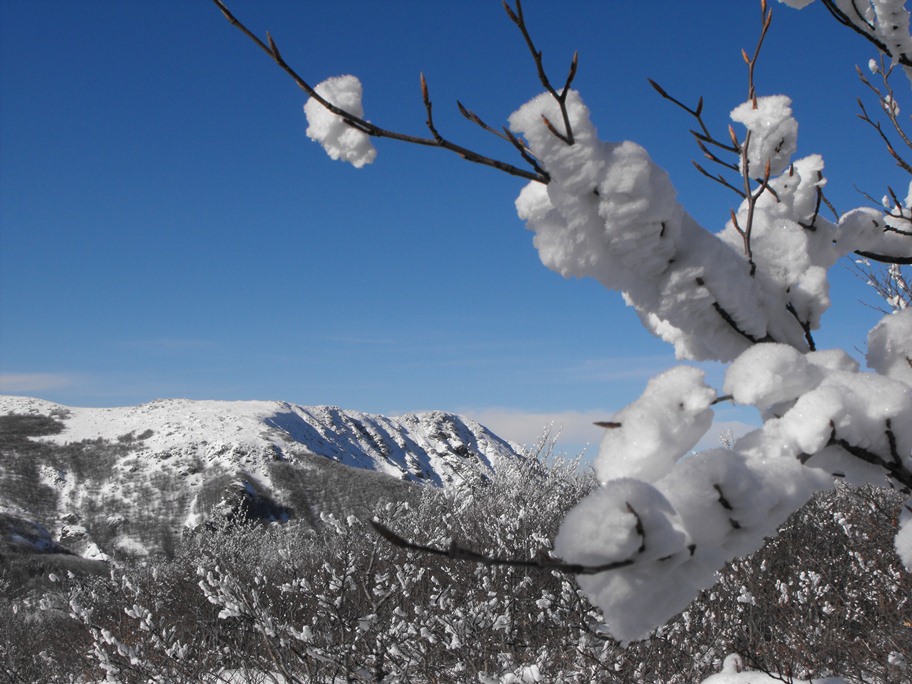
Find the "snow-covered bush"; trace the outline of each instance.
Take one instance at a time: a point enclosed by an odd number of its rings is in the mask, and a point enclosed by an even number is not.
[[[601,140],[581,94],[571,87],[578,67],[575,56],[563,86],[553,86],[545,72],[519,2],[503,5],[531,49],[545,92],[517,109],[502,137],[521,153],[525,169],[468,151],[444,138],[434,126],[426,84],[422,82],[430,139],[393,133],[363,119],[360,81],[353,77],[334,78],[312,88],[286,65],[271,37],[267,44],[247,33],[312,96],[305,108],[314,136],[333,158],[351,157],[357,167],[374,158],[370,135],[448,149],[467,159],[528,179],[515,204],[545,265],[567,277],[590,277],[621,293],[649,330],[673,345],[679,360],[717,360],[730,365],[722,389],[708,386],[701,370],[679,367],[651,380],[642,397],[613,418],[595,462],[600,486],[567,515],[555,539],[556,552],[569,564],[590,568],[577,579],[588,597],[604,611],[610,633],[622,641],[638,640],[685,608],[728,561],[753,551],[816,492],[833,486],[834,478],[910,490],[912,478],[912,312],[897,298],[887,300],[892,312],[870,333],[866,372],[842,350],[817,350],[814,336],[830,303],[827,271],[847,254],[890,265],[888,283],[906,282],[899,266],[912,262],[912,182],[905,198],[890,189],[882,207],[863,206],[830,219],[824,218],[824,159],[815,153],[796,159],[798,126],[788,95],[759,93],[753,71],[771,22],[772,10],[761,0],[762,20],[754,57],[744,52],[749,74],[749,98],[731,109],[732,125],[724,135],[713,136],[702,120],[703,102],[691,109],[653,82],[658,93],[693,116],[699,124],[698,145],[720,173],[701,172],[742,197],[723,230],[713,234],[698,224],[678,201],[669,177],[637,143]],[[822,0],[829,13],[869,41],[879,57],[870,68],[876,84],[859,72],[899,143],[894,147],[882,124],[861,103],[861,119],[875,129],[898,165],[912,176],[912,165],[901,155],[912,150],[898,113],[903,109],[890,77],[903,70],[912,78],[912,40],[905,0]],[[726,447],[690,453],[712,423],[714,404],[724,400],[758,408],[764,425]],[[895,548],[906,568],[912,570],[912,499],[895,538]],[[491,131],[473,112],[461,109],[466,118]],[[799,10],[812,0],[780,0]],[[219,0],[226,17],[238,23]]]
[[[514,682],[537,673],[538,681],[583,684],[602,682],[685,684],[718,672],[726,655],[738,651],[749,668],[802,679],[840,674],[847,682],[877,681],[890,684],[908,681],[910,671],[899,656],[912,651],[912,633],[903,623],[912,620],[912,578],[883,547],[893,536],[902,497],[891,491],[842,487],[814,498],[761,550],[724,568],[716,586],[701,593],[688,609],[645,639],[624,647],[605,632],[602,617],[567,574],[506,567],[497,568],[391,547],[363,521],[327,519],[318,533],[296,524],[267,526],[233,523],[221,529],[202,529],[180,541],[174,559],[152,558],[116,569],[111,576],[80,580],[63,573],[53,581],[63,593],[42,592],[22,601],[0,591],[0,668],[12,681],[39,681],[200,682],[241,675],[251,682],[268,681],[271,674],[314,684],[346,681],[463,683],[467,681]],[[385,523],[435,543],[473,538],[488,555],[528,554],[553,535],[559,521],[595,483],[564,464],[549,468],[527,462],[483,485],[453,496],[432,491],[414,506],[388,506],[376,512]],[[540,505],[529,504],[540,493]]]

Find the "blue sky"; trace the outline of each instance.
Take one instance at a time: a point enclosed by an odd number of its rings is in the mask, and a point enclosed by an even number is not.
[[[572,450],[598,432],[577,429],[635,399],[651,375],[674,364],[671,349],[642,330],[619,296],[587,281],[568,281],[542,267],[512,204],[523,182],[441,152],[380,140],[376,163],[360,170],[330,159],[305,136],[304,94],[207,2],[157,2],[4,0],[0,4],[0,392],[35,396],[77,406],[128,405],[166,396],[202,399],[273,399],[386,413],[442,408],[479,417],[506,436],[526,442],[548,421],[566,425],[563,445]],[[722,135],[729,111],[746,98],[747,79],[740,49],[753,50],[758,30],[759,5],[747,0],[634,0],[549,2],[526,0],[526,17],[555,81],[561,80],[574,49],[581,53],[577,83],[603,139],[639,141],[669,171],[685,206],[705,227],[721,229],[735,197],[697,175],[690,162],[700,156],[687,133],[692,121],[652,91],[647,76],[690,104],[703,94],[708,122]],[[384,127],[424,136],[418,73],[426,73],[440,131],[461,144],[514,161],[511,150],[464,121],[455,109],[456,98],[496,125],[541,90],[523,41],[496,0],[237,2],[228,4],[255,32],[271,31],[286,60],[314,84],[330,76],[353,72],[364,82],[366,117]],[[789,93],[799,125],[799,155],[820,152],[827,162],[829,197],[841,211],[865,203],[855,186],[879,198],[888,183],[903,190],[902,178],[856,115],[855,97],[865,95],[853,67],[866,64],[873,51],[814,4],[800,13],[774,3],[774,22],[757,71],[758,94]],[[837,265],[832,285],[833,302],[817,344],[860,349],[878,314],[858,301],[868,295],[856,277]]]

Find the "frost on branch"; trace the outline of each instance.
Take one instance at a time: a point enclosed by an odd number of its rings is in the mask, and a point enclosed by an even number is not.
[[[767,189],[755,197],[746,197],[727,227],[717,236],[705,230],[681,207],[666,172],[657,166],[642,147],[632,142],[612,143],[600,141],[577,92],[571,92],[565,104],[577,139],[572,147],[555,137],[545,122],[560,116],[557,103],[546,93],[532,100],[510,116],[510,127],[522,136],[550,176],[549,184],[529,183],[516,201],[518,213],[535,234],[534,243],[544,264],[567,277],[593,277],[610,289],[620,290],[648,328],[673,345],[679,358],[730,361],[752,344],[767,341],[783,342],[803,351],[811,349],[809,336],[830,304],[826,272],[846,251],[882,243],[884,226],[870,220],[865,231],[854,230],[852,239],[836,240],[843,230],[819,216],[823,161],[817,154],[790,163],[796,129],[786,97],[757,98],[759,110],[768,119],[741,116],[752,130],[745,144],[749,160],[756,151],[756,164],[783,172],[766,179]],[[750,102],[734,110],[740,116],[754,105]],[[909,251],[908,239],[894,249]]]
[[[593,566],[630,561],[614,570],[577,578],[586,595],[604,612],[610,633],[621,641],[637,640],[687,606],[698,592],[716,582],[716,572],[729,560],[752,552],[817,491],[831,486],[834,476],[851,483],[885,483],[889,477],[902,486],[912,481],[912,387],[897,379],[859,371],[857,363],[839,349],[802,354],[787,345],[764,343],[750,348],[730,365],[723,388],[738,403],[755,405],[764,415],[765,425],[739,439],[731,448],[688,453],[711,423],[710,398],[700,370],[679,367],[654,379],[638,401],[617,414],[603,441],[594,467],[603,484],[567,516],[555,541],[555,551],[567,562]],[[905,311],[881,324],[871,339],[887,338],[912,319]],[[895,546],[907,568],[912,558],[910,523],[904,522]],[[891,354],[909,354],[912,336],[905,336]]]
[[[376,152],[369,135],[343,120],[340,116],[332,112],[314,98],[310,98],[304,106],[304,111],[308,121],[307,136],[320,143],[332,159],[346,161],[359,168],[374,161]],[[362,87],[359,79],[351,74],[327,79],[316,86],[315,91],[326,100],[338,107],[359,118],[363,118]]]
[[[576,139],[571,146],[547,126],[561,114],[553,97],[544,93],[512,114],[509,127],[523,138],[550,178],[549,184],[529,183],[515,202],[544,264],[565,276],[593,277],[608,288],[622,291],[648,328],[674,345],[679,358],[732,360],[723,389],[735,402],[758,407],[766,423],[728,448],[689,454],[711,423],[715,394],[697,368],[677,368],[651,380],[642,397],[613,417],[594,466],[602,486],[567,516],[555,541],[555,551],[567,562],[593,567],[616,564],[613,570],[577,578],[586,593],[604,612],[610,633],[623,642],[640,638],[684,608],[727,561],[754,550],[815,492],[831,485],[834,476],[853,482],[912,484],[912,390],[898,369],[896,339],[909,340],[903,318],[883,324],[872,335],[872,367],[888,376],[860,372],[857,363],[840,350],[816,351],[811,335],[830,303],[827,273],[840,257],[853,250],[906,257],[912,250],[909,237],[892,224],[907,219],[900,208],[887,215],[872,209],[854,210],[836,224],[819,216],[824,163],[818,154],[795,160],[797,126],[787,96],[757,97],[734,109],[732,119],[748,128],[739,145],[745,186],[742,203],[723,230],[715,236],[698,225],[681,207],[666,173],[634,142],[600,142],[579,94],[571,91],[564,104]]]
[[[716,571],[728,560],[752,550],[812,494],[829,483],[829,477],[802,466],[796,458],[770,460],[748,456],[735,450],[715,449],[684,457],[711,424],[711,396],[700,370],[681,367],[668,372],[652,382],[639,400],[619,414],[621,426],[608,430],[595,464],[599,478],[608,480],[567,516],[555,541],[555,551],[568,562],[595,565],[629,559],[632,564],[606,573],[577,578],[589,598],[603,610],[611,634],[622,641],[637,640],[687,606],[699,590],[715,582]],[[649,471],[641,471],[651,482],[613,477],[637,461],[639,453],[654,454]],[[667,420],[672,429],[650,433],[650,420]]]
[[[734,183],[701,171],[742,197],[723,230],[714,234],[699,226],[678,202],[668,175],[635,142],[601,142],[579,93],[570,89],[577,61],[560,93],[549,83],[518,4],[506,10],[530,46],[546,92],[515,111],[503,136],[461,106],[464,117],[507,140],[534,170],[525,172],[449,143],[435,131],[426,83],[421,84],[433,140],[390,134],[361,121],[360,86],[352,76],[329,80],[340,92],[316,93],[317,107],[308,132],[334,155],[360,165],[374,158],[366,134],[385,135],[416,144],[443,147],[466,158],[531,180],[516,200],[517,211],[532,232],[543,264],[567,277],[591,277],[623,295],[648,329],[674,345],[678,358],[731,362],[723,390],[737,403],[756,406],[765,423],[727,448],[689,453],[712,422],[712,405],[718,400],[698,369],[677,368],[656,378],[637,401],[614,417],[595,464],[602,485],[568,515],[555,541],[555,549],[580,576],[580,585],[604,612],[612,635],[623,641],[639,638],[686,606],[728,560],[752,551],[817,490],[830,486],[834,478],[912,488],[912,390],[909,379],[909,314],[897,315],[880,324],[870,336],[869,365],[881,374],[860,372],[858,364],[840,350],[818,351],[812,335],[830,304],[827,271],[848,252],[893,264],[912,263],[912,210],[891,191],[885,209],[859,208],[832,222],[821,217],[824,163],[818,154],[796,159],[798,127],[784,95],[755,97],[753,69],[771,18],[764,1],[762,31],[753,59],[748,57],[750,97],[732,110],[731,145],[713,138],[701,120],[702,100],[693,110],[658,90],[697,118],[704,133],[695,134],[708,158],[738,177]],[[912,41],[904,0],[825,0],[829,12],[867,37],[882,53],[909,70]],[[895,545],[907,567],[912,565],[912,524],[906,514]],[[892,89],[885,95],[873,89],[904,142]],[[875,128],[899,166],[912,172],[862,106],[862,119]],[[461,559],[502,562],[453,546]],[[735,156],[727,162],[708,152],[704,141]],[[451,555],[438,549],[405,544],[409,548]],[[800,10],[809,1],[784,0]],[[347,125],[334,112],[350,113]],[[265,50],[280,62],[273,44]]]

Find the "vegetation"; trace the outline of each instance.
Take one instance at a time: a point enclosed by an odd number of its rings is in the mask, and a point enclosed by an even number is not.
[[[774,672],[784,679],[840,674],[848,681],[908,682],[909,671],[900,654],[912,652],[912,581],[889,549],[901,498],[888,490],[840,488],[819,496],[787,522],[778,536],[753,556],[733,563],[686,611],[645,639],[624,648],[604,632],[601,613],[588,603],[570,577],[555,572],[483,565],[399,549],[380,539],[362,518],[324,516],[317,530],[301,522],[285,524],[228,523],[216,529],[201,528],[177,541],[173,558],[151,558],[114,568],[109,576],[55,575],[56,591],[0,599],[0,662],[9,681],[78,682],[109,677],[120,682],[220,682],[239,672],[255,683],[281,675],[298,682],[692,682],[716,671],[727,653],[738,650],[753,667]],[[530,459],[462,491],[427,490],[414,503],[384,504],[375,513],[383,524],[427,544],[446,545],[452,537],[482,553],[529,557],[547,545],[563,515],[596,484],[572,462]]]

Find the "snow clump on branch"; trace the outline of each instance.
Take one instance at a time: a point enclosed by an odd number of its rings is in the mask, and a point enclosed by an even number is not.
[[[829,305],[827,270],[848,251],[876,247],[880,253],[905,254],[911,250],[905,235],[886,232],[886,220],[878,210],[855,210],[837,225],[818,216],[824,162],[818,154],[794,160],[797,128],[786,96],[758,98],[736,108],[732,115],[749,129],[748,165],[762,167],[760,189],[746,198],[723,230],[715,235],[700,227],[680,205],[668,176],[638,144],[601,142],[578,93],[569,91],[565,105],[575,144],[555,135],[550,122],[564,119],[558,103],[549,93],[538,96],[509,117],[510,128],[522,136],[551,179],[547,186],[533,181],[522,190],[515,204],[545,265],[567,277],[593,277],[610,289],[620,290],[649,329],[674,345],[679,358],[731,361],[723,389],[737,402],[758,407],[766,423],[729,447],[690,453],[711,425],[716,395],[697,368],[678,367],[652,380],[640,398],[613,417],[594,466],[602,485],[567,516],[555,540],[555,552],[569,563],[614,569],[578,577],[579,585],[605,615],[610,633],[621,641],[637,640],[687,606],[699,591],[715,583],[716,573],[730,559],[752,552],[817,491],[831,486],[834,475],[852,482],[885,483],[890,475],[904,483],[912,469],[912,392],[897,359],[912,358],[912,336],[904,335],[905,319],[883,324],[872,336],[871,366],[892,376],[860,372],[857,363],[841,350],[815,351],[810,335]],[[905,522],[896,545],[903,562],[912,567],[911,535]]]
[[[853,28],[872,37],[887,48],[894,64],[899,63],[900,56],[912,57],[912,35],[910,35],[910,13],[905,7],[905,0],[866,0],[859,5],[858,0],[834,0],[833,4],[847,17],[859,17],[859,21],[853,21]],[[799,10],[811,4],[814,0],[779,0],[779,2]],[[907,76],[912,80],[912,68],[903,66]]]
[[[775,340],[807,351],[806,332],[819,326],[819,318],[829,305],[826,271],[843,253],[832,246],[837,231],[834,225],[817,216],[817,193],[823,182],[821,157],[814,155],[789,165],[788,152],[794,145],[781,148],[775,164],[789,169],[769,182],[774,192],[763,193],[752,205],[745,199],[737,213],[740,228],[752,225],[752,247],[759,251],[754,274],[747,266],[742,236],[732,224],[717,237],[704,229],[682,208],[666,172],[655,164],[643,148],[632,142],[610,143],[599,140],[584,103],[575,91],[569,92],[566,104],[576,143],[570,147],[554,135],[543,120],[561,120],[557,105],[547,93],[535,98],[510,116],[510,128],[521,135],[552,178],[546,186],[533,182],[524,188],[516,202],[518,214],[535,234],[534,242],[543,264],[567,277],[593,277],[609,289],[620,290],[648,329],[674,345],[678,359],[731,361],[755,342]],[[779,146],[783,126],[757,127],[750,146],[763,150]],[[801,225],[812,221],[815,231],[806,231]]]
[[[792,117],[791,100],[785,95],[761,97],[741,104],[731,112],[731,119],[744,125],[748,130],[751,137],[747,142],[741,143],[748,149],[747,162],[749,175],[755,178],[762,177],[769,163],[769,175],[779,175],[788,168],[792,156],[797,149],[797,121]]]
[[[304,104],[304,111],[309,125],[306,131],[308,137],[321,144],[331,158],[348,162],[357,168],[373,162],[376,157],[376,151],[367,133],[348,123],[341,117],[328,109],[320,102],[312,97]],[[351,74],[327,79],[316,86],[315,90],[319,96],[333,105],[359,118],[363,118],[362,87],[360,80]]]

